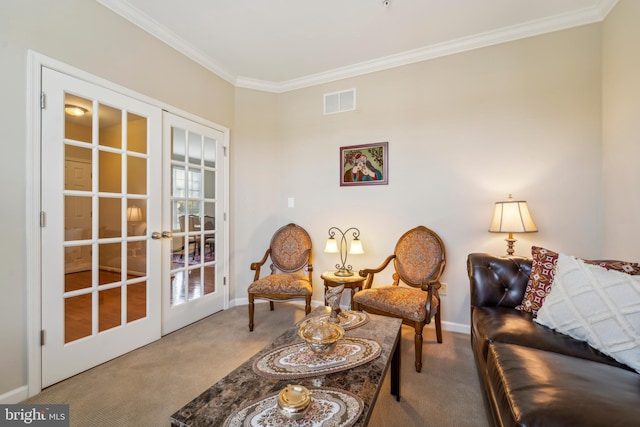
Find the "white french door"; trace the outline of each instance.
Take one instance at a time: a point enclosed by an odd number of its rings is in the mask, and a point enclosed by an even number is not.
[[[161,334],[161,271],[159,265],[162,243],[150,238],[151,230],[160,230],[162,195],[161,109],[140,101],[47,68],[42,68],[42,87],[46,102],[42,114],[42,160],[41,205],[44,219],[41,230],[42,245],[41,312],[44,338],[42,349],[42,388],[160,338]]]
[[[41,69],[41,88],[46,101],[41,113],[40,252],[40,320],[43,338],[40,356],[41,388],[52,384],[158,339],[163,335],[228,307],[228,288],[225,281],[228,269],[228,225],[225,214],[228,201],[228,130],[197,118],[189,119],[165,112],[161,108],[95,83],[87,74],[81,79],[56,71],[43,65]]]
[[[226,252],[225,183],[226,179],[225,136],[223,132],[170,113],[165,112],[163,118],[164,172],[163,230],[171,232],[171,245],[164,245],[163,261],[163,288],[162,333],[166,334],[223,309],[228,298],[224,281]]]

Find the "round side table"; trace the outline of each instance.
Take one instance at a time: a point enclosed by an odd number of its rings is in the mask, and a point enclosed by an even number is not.
[[[325,292],[325,296],[329,286],[330,287],[334,287],[342,285],[346,288],[349,288],[351,291],[351,297],[349,309],[351,309],[354,294],[359,290],[361,290],[366,278],[361,277],[356,271],[352,276],[336,276],[334,271],[326,271],[321,276],[324,282]],[[325,306],[326,304],[326,298],[325,300]]]

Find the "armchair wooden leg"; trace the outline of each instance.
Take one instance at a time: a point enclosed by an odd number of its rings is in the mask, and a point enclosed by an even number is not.
[[[254,298],[253,294],[249,294],[249,302],[248,306],[249,314],[249,327],[250,331],[253,331],[254,325]]]
[[[305,299],[305,314],[307,315],[310,313],[311,309],[311,296],[306,296]]]
[[[270,307],[270,311],[274,311],[274,303],[273,301],[269,301]]]
[[[415,322],[415,364],[416,372],[421,372],[422,362],[422,351],[423,337],[422,335],[424,324],[423,322]]]
[[[437,340],[438,344],[443,342],[442,335],[441,318],[441,315],[440,306],[435,316],[435,323]]]

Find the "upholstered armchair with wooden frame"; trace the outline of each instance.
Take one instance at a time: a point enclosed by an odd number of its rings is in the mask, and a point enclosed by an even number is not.
[[[445,267],[446,261],[445,247],[440,237],[433,231],[423,226],[419,226],[402,234],[397,243],[393,254],[387,257],[380,266],[374,269],[361,269],[359,275],[366,278],[363,289],[354,295],[355,308],[372,313],[401,318],[404,324],[415,327],[415,370],[420,373],[422,366],[423,327],[435,317],[435,325],[437,342],[442,344],[441,315],[441,305],[438,290],[441,286],[440,279]],[[393,284],[386,286],[372,287],[375,275],[385,269],[392,261],[396,271],[392,274]]]
[[[309,314],[311,310],[312,284],[312,245],[310,236],[305,229],[292,223],[278,229],[273,236],[262,260],[252,263],[250,268],[255,271],[254,282],[248,287],[249,311],[249,329],[253,332],[254,324],[254,299],[269,299],[270,311],[274,311],[274,301],[280,301],[296,299],[305,299],[305,314]],[[268,258],[271,258],[270,274],[260,279],[262,265],[266,263]]]

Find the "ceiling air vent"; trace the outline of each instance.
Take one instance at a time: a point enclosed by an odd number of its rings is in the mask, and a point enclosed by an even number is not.
[[[355,110],[356,108],[356,100],[355,89],[350,89],[344,91],[325,94],[324,97],[324,115]]]

